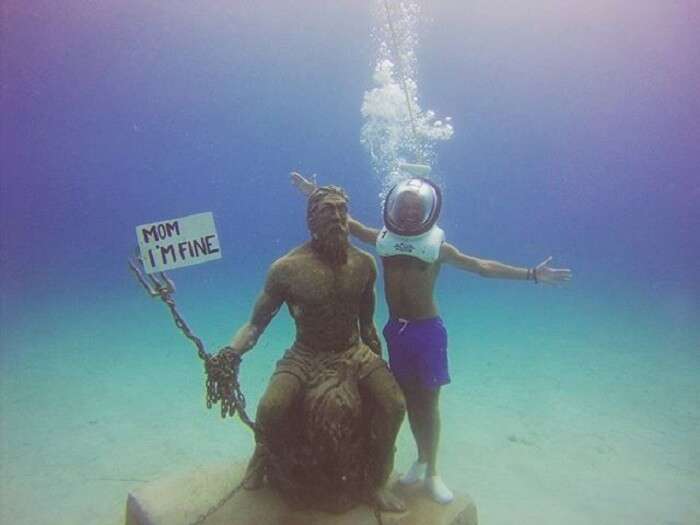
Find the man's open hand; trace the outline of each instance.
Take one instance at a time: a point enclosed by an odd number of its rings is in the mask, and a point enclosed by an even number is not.
[[[570,269],[558,269],[547,266],[547,264],[551,261],[552,257],[550,256],[534,268],[534,273],[536,281],[548,284],[556,284],[568,281],[572,278],[572,273]]]

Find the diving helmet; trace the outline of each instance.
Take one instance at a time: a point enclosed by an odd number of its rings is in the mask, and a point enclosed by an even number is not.
[[[419,177],[413,177],[398,183],[389,190],[384,203],[384,222],[387,229],[393,233],[404,236],[415,236],[420,235],[430,230],[437,221],[441,208],[441,193],[438,187],[427,179]]]

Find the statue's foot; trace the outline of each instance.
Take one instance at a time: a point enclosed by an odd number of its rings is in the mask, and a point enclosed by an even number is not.
[[[242,485],[247,490],[259,490],[264,484],[264,457],[254,456],[250,461],[247,467]]]
[[[373,495],[373,504],[377,506],[380,511],[387,512],[403,512],[407,509],[402,499],[395,495],[387,487],[381,487],[376,490]]]
[[[425,479],[425,486],[434,501],[443,504],[448,504],[454,499],[454,495],[450,489],[445,484],[439,476],[432,476]]]

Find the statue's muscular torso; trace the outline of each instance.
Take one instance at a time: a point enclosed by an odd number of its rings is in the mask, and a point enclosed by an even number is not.
[[[278,296],[286,303],[295,322],[297,331],[295,344],[318,351],[342,351],[360,342],[360,321],[362,314],[372,316],[374,307],[374,295],[373,290],[376,273],[375,263],[370,255],[352,246],[348,247],[347,263],[334,268],[318,256],[308,243],[293,250],[273,263],[268,279],[267,293]]]

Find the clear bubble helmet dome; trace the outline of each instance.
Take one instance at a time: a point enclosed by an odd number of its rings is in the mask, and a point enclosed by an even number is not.
[[[387,229],[396,234],[406,236],[417,236],[425,233],[433,227],[439,218],[442,202],[442,198],[440,190],[436,185],[427,179],[415,177],[398,183],[392,187],[386,197],[384,204],[384,222]]]

